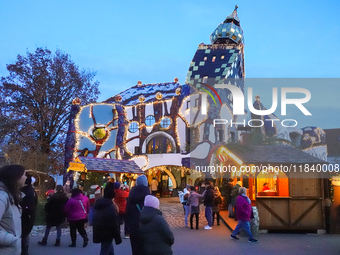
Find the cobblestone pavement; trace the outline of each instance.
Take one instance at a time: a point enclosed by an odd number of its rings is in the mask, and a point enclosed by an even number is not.
[[[162,212],[164,217],[167,221],[171,228],[181,228],[185,226],[184,221],[184,211],[183,206],[180,202],[178,197],[173,197],[169,198],[160,198],[160,209]],[[45,231],[45,225],[37,225],[33,227],[30,236],[43,236]],[[204,215],[204,207],[202,204],[200,207],[199,228],[203,229],[207,222]],[[69,228],[66,224],[66,228],[62,228],[62,235],[69,235]],[[50,236],[56,236],[56,230],[53,226],[50,233]],[[86,230],[88,234],[92,234],[92,227],[87,225]],[[194,220],[194,227],[195,225],[195,218]],[[189,217],[188,220],[189,222]]]

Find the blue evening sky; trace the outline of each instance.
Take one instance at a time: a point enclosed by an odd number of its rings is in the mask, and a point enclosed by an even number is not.
[[[245,41],[245,62],[247,78],[340,78],[340,52],[339,48],[340,36],[340,1],[328,0],[323,1],[301,0],[254,1],[250,0],[225,1],[220,0],[206,1],[199,0],[189,1],[181,0],[165,1],[71,0],[40,0],[12,1],[0,0],[0,76],[7,76],[6,64],[14,63],[18,54],[25,54],[27,50],[32,52],[38,47],[46,47],[53,51],[58,48],[71,55],[72,60],[82,68],[87,68],[97,72],[96,78],[100,83],[100,102],[134,85],[140,80],[144,83],[154,83],[169,82],[178,77],[180,83],[184,83],[188,68],[199,43],[210,43],[209,35],[234,9],[235,4],[239,5],[238,13],[244,33]],[[318,126],[322,128],[340,128],[340,80],[325,80],[321,79],[307,84],[304,80],[301,86],[310,90],[312,98],[306,106],[313,116],[305,116],[295,107],[287,108],[291,113],[290,117],[297,119],[299,127],[310,126]],[[259,94],[263,103],[269,108],[271,104],[271,84],[252,88],[254,94]],[[280,112],[275,112],[282,120],[290,116],[280,116]]]

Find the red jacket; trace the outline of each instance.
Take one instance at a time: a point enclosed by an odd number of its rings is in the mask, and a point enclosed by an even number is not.
[[[119,214],[125,214],[126,205],[127,203],[127,199],[129,195],[129,189],[123,190],[119,188],[120,189],[115,189],[115,196],[114,201],[118,207],[119,209]]]
[[[250,221],[251,213],[252,209],[251,205],[247,200],[247,198],[241,195],[239,195],[236,202],[236,215],[238,220],[245,221]]]

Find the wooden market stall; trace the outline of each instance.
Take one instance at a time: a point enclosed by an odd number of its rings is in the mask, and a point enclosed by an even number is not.
[[[235,173],[233,177],[241,180],[248,190],[248,194],[251,199],[254,206],[256,206],[259,214],[260,222],[259,228],[264,230],[305,231],[313,231],[323,232],[325,228],[324,182],[328,179],[324,172],[310,170],[317,165],[327,165],[327,163],[302,151],[289,146],[261,146],[251,145],[243,152],[237,151],[233,152],[242,162],[242,166],[247,166],[251,169],[249,173]]]

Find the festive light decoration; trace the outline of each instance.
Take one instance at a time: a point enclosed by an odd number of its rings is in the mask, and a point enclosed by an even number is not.
[[[227,161],[228,159],[229,158],[225,155],[220,154],[220,155],[217,156],[218,160],[223,163]]]
[[[156,98],[159,100],[161,100],[163,96],[161,92],[157,92],[156,94]]]
[[[80,98],[76,98],[72,100],[72,104],[75,105],[80,105],[81,103],[81,99]]]
[[[122,101],[122,96],[120,95],[118,95],[114,97],[115,101],[120,102]]]
[[[139,96],[139,101],[142,102],[146,101],[145,100],[145,97],[142,95]]]

